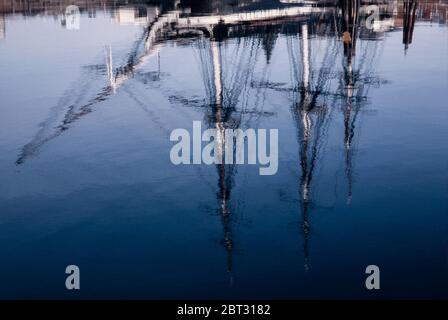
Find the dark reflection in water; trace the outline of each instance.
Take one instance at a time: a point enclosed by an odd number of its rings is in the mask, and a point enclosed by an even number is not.
[[[409,46],[412,42],[412,39],[415,22],[416,14],[416,10],[418,5],[418,1],[416,0],[406,0],[403,4],[403,43],[405,46],[405,50],[407,50]]]
[[[445,43],[448,1],[365,1],[359,0],[319,1],[204,1],[61,1],[56,5],[38,1],[3,1],[0,5],[0,47],[11,58],[14,54],[13,35],[28,37],[23,31],[9,32],[9,25],[20,30],[26,20],[52,17],[58,28],[70,28],[65,6],[75,4],[81,11],[81,28],[98,26],[98,41],[103,50],[91,65],[72,58],[78,73],[66,90],[49,104],[38,105],[46,112],[35,117],[43,120],[30,126],[23,137],[1,140],[0,149],[15,158],[0,158],[10,186],[2,186],[5,196],[0,199],[7,231],[0,241],[13,243],[17,250],[3,270],[14,288],[15,264],[21,267],[38,252],[51,248],[56,254],[45,254],[41,273],[49,282],[50,292],[38,292],[39,285],[29,279],[30,292],[11,289],[11,297],[65,296],[50,273],[72,257],[55,243],[68,243],[78,260],[95,270],[102,261],[90,258],[96,255],[88,240],[103,246],[104,259],[123,280],[109,292],[107,284],[89,286],[84,297],[122,297],[127,294],[137,297],[163,298],[180,297],[371,297],[363,286],[365,265],[374,264],[386,267],[385,281],[392,283],[390,291],[382,291],[379,297],[446,297],[446,248],[448,240],[442,226],[447,227],[446,192],[440,179],[446,178],[448,150],[439,143],[448,136],[447,125],[432,125],[447,118],[447,112],[436,103],[444,93],[438,89],[439,98],[430,96],[432,91],[410,80],[416,73],[403,58],[415,45],[417,58],[425,59],[417,42]],[[253,175],[247,167],[218,163],[212,173],[204,167],[181,169],[170,165],[168,138],[171,129],[189,125],[200,117],[205,128],[216,129],[222,159],[226,158],[224,135],[225,129],[280,128],[280,174],[269,179]],[[403,102],[412,106],[412,90],[422,90],[439,117],[424,113],[410,116],[381,107],[403,94]],[[285,222],[284,212],[294,212],[300,224],[302,258],[296,254],[297,230],[292,236],[279,226]],[[448,67],[437,54],[439,66],[424,73],[422,80],[436,89],[447,85],[442,72]],[[368,125],[366,137],[360,140],[361,114],[379,107],[385,115]],[[405,267],[404,278],[395,279],[401,270],[393,250],[401,250],[405,262],[414,261],[414,250],[425,252],[426,260]],[[117,45],[109,45],[115,38],[102,19],[135,32]],[[427,213],[433,221],[422,228],[420,213],[425,207],[422,201],[416,204],[413,197],[433,199]],[[425,271],[414,287],[405,280],[422,268],[439,277],[439,282],[432,281]],[[91,154],[83,158],[69,147],[78,137]],[[113,138],[90,125],[107,119],[116,125],[107,130]],[[220,231],[220,253],[208,240],[218,222]],[[19,107],[26,102],[4,92],[4,102]],[[59,148],[75,153],[75,159],[58,160]],[[47,61],[49,70],[66,65],[55,56]],[[229,281],[223,280],[220,268],[224,250]],[[276,196],[279,189],[295,200],[292,205]],[[419,123],[428,134],[414,136],[413,126]],[[147,125],[152,140],[143,143],[139,140]],[[137,106],[150,121],[145,122],[128,106]],[[419,243],[409,240],[415,231],[428,240]],[[136,271],[133,263],[146,265],[151,275]],[[219,221],[209,221],[201,211],[216,213]],[[71,211],[86,210],[90,217],[72,216]],[[330,280],[332,263],[342,275]],[[64,170],[70,178],[60,184],[57,177]],[[383,52],[389,60],[385,69],[379,67]],[[123,252],[119,263],[110,242]],[[375,136],[378,123],[382,126],[385,135]],[[208,286],[195,287],[195,281],[206,281]],[[88,279],[93,282],[99,274],[93,270]],[[420,27],[424,38],[416,39],[416,31]],[[38,216],[48,223],[43,225],[33,219]],[[98,170],[82,174],[87,166]],[[36,230],[40,225],[45,231],[41,237]],[[338,193],[343,192],[343,204],[338,202]],[[81,57],[91,47],[77,51]],[[245,216],[253,226],[244,227]],[[85,234],[79,246],[72,244]],[[300,286],[312,282],[309,291]],[[187,51],[196,59],[192,66]],[[427,24],[437,31],[431,36]],[[20,237],[30,241],[22,247]],[[336,214],[323,217],[325,210]],[[381,102],[374,104],[372,94]],[[31,214],[31,223],[23,220]],[[203,200],[207,209],[199,208]],[[349,254],[354,262],[346,262]],[[126,278],[133,286],[126,286]]]

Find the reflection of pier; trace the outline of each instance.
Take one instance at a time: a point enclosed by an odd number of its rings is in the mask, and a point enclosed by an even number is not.
[[[199,30],[205,32],[212,38],[216,37],[232,25],[243,25],[249,23],[254,23],[301,16],[308,16],[312,14],[317,14],[333,12],[335,8],[320,7],[304,6],[300,5],[283,8],[234,13],[233,14],[211,15],[196,16],[182,17],[182,11],[172,11],[159,17],[157,24],[153,26],[153,33],[160,35],[160,38],[165,38],[164,33],[168,34],[173,31],[177,32],[190,29]]]
[[[121,13],[127,15],[121,17],[132,23],[140,24],[144,19],[144,12],[146,8],[152,8],[148,1],[138,0],[61,0],[56,2],[37,0],[2,0],[0,4],[0,14],[22,14],[26,16],[41,15],[49,15],[56,16],[64,14],[65,8],[69,5],[77,5],[82,13],[87,13],[89,17],[96,17],[96,10],[111,10],[112,15],[117,8],[135,8],[134,18],[131,11]],[[211,0],[162,0],[153,2],[161,5],[167,10],[176,10],[176,8],[184,8],[186,12],[202,15],[212,12],[229,13],[237,11],[257,11],[265,7],[270,9],[285,8],[295,5],[308,5],[332,7],[337,5],[340,0],[269,0],[263,1],[239,0],[233,1]],[[446,24],[448,20],[448,0],[402,0],[398,1],[386,0],[361,0],[361,5],[378,5],[381,9],[381,15],[386,14],[393,16],[392,20],[382,18],[383,22],[395,28],[403,26],[403,12],[402,7],[408,2],[414,2],[419,3],[415,21],[425,21],[436,23]],[[382,28],[381,24],[375,24],[374,28]]]

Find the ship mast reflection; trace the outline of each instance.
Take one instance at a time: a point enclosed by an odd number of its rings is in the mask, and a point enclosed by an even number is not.
[[[292,35],[287,38],[288,52],[291,68],[292,94],[292,105],[291,110],[297,129],[297,137],[300,148],[299,154],[301,171],[300,186],[300,197],[302,216],[302,230],[304,238],[303,246],[305,271],[309,269],[309,245],[311,228],[309,220],[312,203],[311,189],[318,159],[320,155],[331,115],[330,114],[333,108],[329,108],[329,98],[336,98],[329,93],[329,88],[334,66],[333,62],[337,55],[337,43],[334,38],[326,40],[327,46],[321,62],[320,60],[316,76],[310,59],[311,53],[310,33],[308,21],[302,23],[299,30],[300,38],[296,35]],[[332,27],[329,23],[323,32],[329,34],[333,32]]]
[[[233,261],[234,241],[232,231],[233,216],[231,202],[231,194],[234,183],[234,177],[236,173],[236,166],[232,164],[226,164],[224,160],[229,157],[228,152],[232,158],[235,150],[227,150],[225,143],[225,129],[240,129],[244,109],[237,109],[237,105],[241,102],[241,93],[246,90],[251,79],[261,46],[261,40],[253,37],[246,37],[237,40],[235,44],[225,44],[226,30],[225,26],[217,25],[210,33],[210,37],[203,36],[196,42],[199,53],[201,74],[204,82],[207,103],[205,121],[208,127],[216,130],[215,142],[219,160],[216,166],[218,177],[218,190],[217,195],[218,207],[217,211],[221,219],[223,231],[222,243],[227,252],[227,270],[230,280],[230,286],[233,286],[232,259]],[[225,71],[223,69],[224,62],[223,53],[228,46],[233,48],[230,62]]]

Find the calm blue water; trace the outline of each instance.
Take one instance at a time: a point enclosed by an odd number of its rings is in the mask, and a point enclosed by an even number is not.
[[[407,52],[403,45],[402,6],[391,17],[394,26],[384,32],[358,31],[354,55],[344,54],[344,45],[334,26],[342,24],[333,13],[280,20],[244,27],[234,26],[220,42],[211,41],[204,31],[165,32],[145,48],[145,39],[155,18],[161,21],[167,10],[151,6],[138,14],[132,9],[97,7],[94,15],[82,10],[79,30],[71,30],[61,25],[62,13],[5,14],[0,49],[0,298],[429,298],[448,298],[448,24],[427,20],[420,6]],[[257,166],[172,165],[169,156],[171,131],[179,127],[191,130],[193,121],[202,121],[204,128],[215,127],[218,121],[214,97],[213,48],[219,49],[226,127],[279,129],[279,169],[275,176],[259,176]],[[81,269],[81,291],[65,290],[65,266],[75,264]],[[366,265],[379,265],[381,272],[381,290],[368,291],[364,286]],[[305,102],[303,75],[308,69],[310,84],[305,90],[314,98],[312,105]],[[109,55],[116,78],[114,91],[107,75]],[[348,71],[350,58],[353,72]]]

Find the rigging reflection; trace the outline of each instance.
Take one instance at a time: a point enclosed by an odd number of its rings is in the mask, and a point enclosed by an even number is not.
[[[322,60],[314,65],[310,59],[312,47],[309,39],[311,26],[306,22],[302,23],[298,34],[288,36],[287,41],[291,69],[292,91],[292,104],[291,111],[296,126],[298,143],[300,148],[299,155],[301,172],[300,185],[300,199],[302,215],[302,230],[304,238],[303,245],[305,271],[309,269],[309,245],[311,228],[309,218],[312,202],[312,184],[318,160],[321,153],[332,110],[331,104],[335,102],[335,96],[330,94],[329,90],[334,69],[334,61],[338,52],[337,42],[335,36],[327,41]],[[334,33],[333,24],[328,24],[319,31],[328,34]]]
[[[233,44],[227,44],[225,40],[228,34],[227,28],[223,24],[219,24],[210,31],[209,37],[204,36],[199,38],[196,43],[200,59],[200,67],[206,95],[205,122],[209,128],[216,129],[215,147],[219,160],[216,166],[218,177],[218,188],[217,197],[218,207],[217,211],[221,219],[223,231],[222,243],[227,252],[227,269],[230,279],[230,285],[233,285],[232,265],[234,245],[234,241],[232,233],[232,225],[234,218],[231,202],[231,197],[236,171],[236,164],[229,164],[224,161],[227,157],[234,157],[235,145],[231,151],[225,145],[225,129],[235,130],[241,127],[243,117],[246,113],[245,108],[236,109],[239,103],[244,105],[247,101],[243,92],[247,90],[253,76],[253,70],[258,58],[261,45],[261,39],[254,37],[245,37]],[[230,51],[225,54],[227,59],[223,58],[223,51]],[[233,49],[225,50],[230,47]],[[226,67],[225,73],[223,67]]]
[[[225,129],[245,128],[254,115],[260,117],[268,116],[258,109],[265,100],[259,91],[255,92],[255,100],[248,99],[250,90],[269,90],[288,91],[291,96],[290,111],[294,122],[299,151],[300,174],[299,193],[305,270],[310,269],[311,214],[315,202],[316,176],[328,136],[327,132],[333,118],[333,111],[341,108],[343,120],[343,138],[344,174],[347,188],[346,195],[347,204],[353,200],[355,140],[358,134],[360,112],[367,99],[370,86],[382,84],[374,70],[383,41],[362,26],[363,2],[359,0],[339,0],[336,8],[329,6],[322,7],[290,4],[277,10],[272,9],[192,15],[180,10],[165,11],[156,7],[146,11],[155,13],[152,18],[134,17],[134,10],[122,10],[117,18],[122,23],[147,23],[123,64],[114,68],[113,51],[110,46],[105,46],[105,65],[100,82],[107,78],[107,83],[91,96],[86,96],[93,76],[89,73],[80,78],[53,110],[52,114],[44,121],[34,138],[22,148],[16,162],[20,166],[45,144],[68,130],[73,123],[93,111],[94,106],[106,100],[115,93],[146,64],[149,58],[159,53],[159,48],[162,44],[187,36],[193,38],[200,61],[199,65],[205,89],[206,105],[201,108],[205,113],[204,121],[209,128],[216,129],[219,157],[223,159],[235,150],[225,150]],[[222,242],[227,254],[227,269],[232,283],[232,261],[235,247],[233,229],[235,213],[231,199],[237,171],[235,166],[222,162],[216,165],[217,179],[217,209],[222,225]],[[276,43],[283,37],[286,43],[291,83],[290,90],[269,83],[269,69]],[[406,51],[411,43],[418,9],[417,0],[405,0],[403,7],[403,41]],[[261,79],[256,82],[254,73],[262,49],[266,59]],[[139,101],[135,94],[132,99]]]

